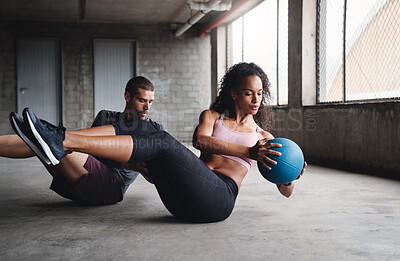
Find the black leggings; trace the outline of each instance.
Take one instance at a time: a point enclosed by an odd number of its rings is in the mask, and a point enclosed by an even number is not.
[[[182,144],[175,139],[168,133],[164,131],[151,131],[147,134],[141,133],[137,136],[135,130],[124,131],[115,126],[117,135],[131,135],[133,140],[133,151],[130,162],[145,161],[150,176],[154,183],[162,201],[171,214],[179,218],[195,222],[214,222],[226,219],[232,212],[238,192],[238,188],[235,182],[230,178],[222,174],[211,171],[198,157]],[[148,124],[145,120],[140,124]]]

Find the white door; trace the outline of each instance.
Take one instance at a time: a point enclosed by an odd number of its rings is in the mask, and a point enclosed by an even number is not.
[[[20,115],[25,107],[31,108],[37,116],[46,120],[54,124],[58,124],[61,119],[61,89],[60,73],[61,69],[60,60],[60,44],[58,40],[50,39],[18,39],[17,44],[17,108]]]
[[[124,92],[126,84],[130,78],[134,76],[136,71],[135,64],[135,41],[129,40],[99,40],[94,40],[94,100],[95,116],[100,110],[104,109],[121,111],[125,108]]]

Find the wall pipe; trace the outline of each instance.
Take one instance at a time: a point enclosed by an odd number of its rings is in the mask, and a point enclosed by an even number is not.
[[[180,28],[175,32],[175,36],[178,37],[180,36],[186,31],[190,28],[209,12],[213,9],[213,7],[221,3],[223,1],[221,0],[211,0],[211,1],[207,3],[207,9],[198,11],[195,15],[194,15]]]
[[[210,32],[211,30],[220,25],[236,14],[242,7],[253,0],[242,0],[242,1],[233,6],[232,9],[226,12],[221,15],[215,20],[206,27],[202,29],[198,35],[200,37],[201,37]]]
[[[199,0],[187,0],[187,4],[191,10],[205,10],[210,9],[208,6],[209,2],[199,2]],[[232,0],[222,0],[221,3],[216,6],[213,7],[212,10],[217,11],[223,11],[230,10],[232,5]]]

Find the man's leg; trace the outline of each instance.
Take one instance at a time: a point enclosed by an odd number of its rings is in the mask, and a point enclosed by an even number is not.
[[[110,159],[121,162],[128,162],[131,153],[131,151],[125,160],[125,158],[121,160],[120,157],[107,157],[121,153],[122,147],[125,145],[129,146],[126,141],[127,141],[129,137],[122,138],[115,136],[115,130],[113,126],[107,125],[108,126],[103,126],[91,128],[69,132],[73,146],[84,149],[75,151]],[[60,160],[72,152],[72,150],[65,150],[62,146],[62,142],[67,139],[65,129],[62,125],[55,126],[47,122],[36,117],[36,115],[28,108],[23,110],[24,123],[24,129],[21,129],[22,134],[27,134],[32,133],[33,138],[29,137],[26,142],[32,142],[39,145],[46,156],[53,165],[58,165]],[[106,154],[92,153],[92,151],[97,152],[98,150],[107,151]],[[104,139],[101,139],[102,135],[106,135]],[[87,146],[91,149],[86,150]],[[52,143],[46,143],[50,141]]]
[[[103,205],[114,204],[122,200],[123,196],[121,184],[119,183],[115,174],[114,170],[105,165],[95,158],[89,155],[80,153],[71,153],[61,160],[57,166],[46,166],[50,174],[53,175],[53,180],[49,188],[61,196],[86,205]]]
[[[52,166],[48,165],[49,161],[41,149],[39,144],[32,142],[32,134],[25,126],[21,117],[15,113],[10,113],[10,123],[14,130],[19,135],[8,135],[0,136],[0,156],[11,158],[28,158],[37,155],[38,157],[49,172],[53,177],[57,177],[59,175],[63,175],[66,181],[72,185],[76,183],[82,175],[86,174],[88,172],[84,168],[88,155],[79,153],[76,153],[69,155],[62,160],[62,163],[57,166]],[[41,155],[35,154],[40,153]]]
[[[19,136],[14,134],[15,135],[6,135],[0,136],[0,157],[15,158],[27,158],[35,156],[35,155],[29,147]]]
[[[61,160],[59,164],[55,166],[51,165],[44,164],[49,173],[54,177],[52,178],[58,178],[60,174],[67,180],[70,185],[74,185],[82,176],[87,174],[88,172],[84,167],[85,164],[88,158],[87,154],[76,152],[72,152],[74,153],[69,154]]]
[[[77,152],[75,152],[68,155],[60,161],[59,165],[55,166],[43,164],[52,176],[55,177],[60,174],[64,176],[68,182],[72,185],[83,175],[87,173],[86,169],[83,167],[89,155]],[[15,158],[28,158],[36,156],[25,142],[17,135],[4,135],[0,137],[0,157]]]
[[[41,147],[33,138],[33,134],[25,125],[17,113],[10,113],[10,122],[14,130],[19,135],[12,135],[0,136],[0,156],[18,158],[24,158],[36,155],[41,161],[50,174],[54,177],[50,188],[61,196],[84,203],[97,205],[108,204],[112,204],[122,200],[122,193],[121,188],[117,181],[112,170],[94,158],[86,154],[77,152],[67,154],[56,166],[49,165],[49,160],[43,151]],[[84,135],[92,135],[90,131]],[[40,156],[36,153],[42,153]]]

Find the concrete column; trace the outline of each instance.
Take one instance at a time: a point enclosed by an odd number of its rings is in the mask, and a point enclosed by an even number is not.
[[[289,0],[289,42],[288,46],[289,50],[288,67],[288,84],[289,108],[297,108],[301,106],[302,74],[302,10],[303,0]]]
[[[213,102],[216,98],[218,87],[219,82],[226,72],[227,68],[227,47],[226,43],[227,33],[227,27],[222,25],[213,30],[211,35],[212,53],[212,68],[211,73],[212,71],[211,96]]]

